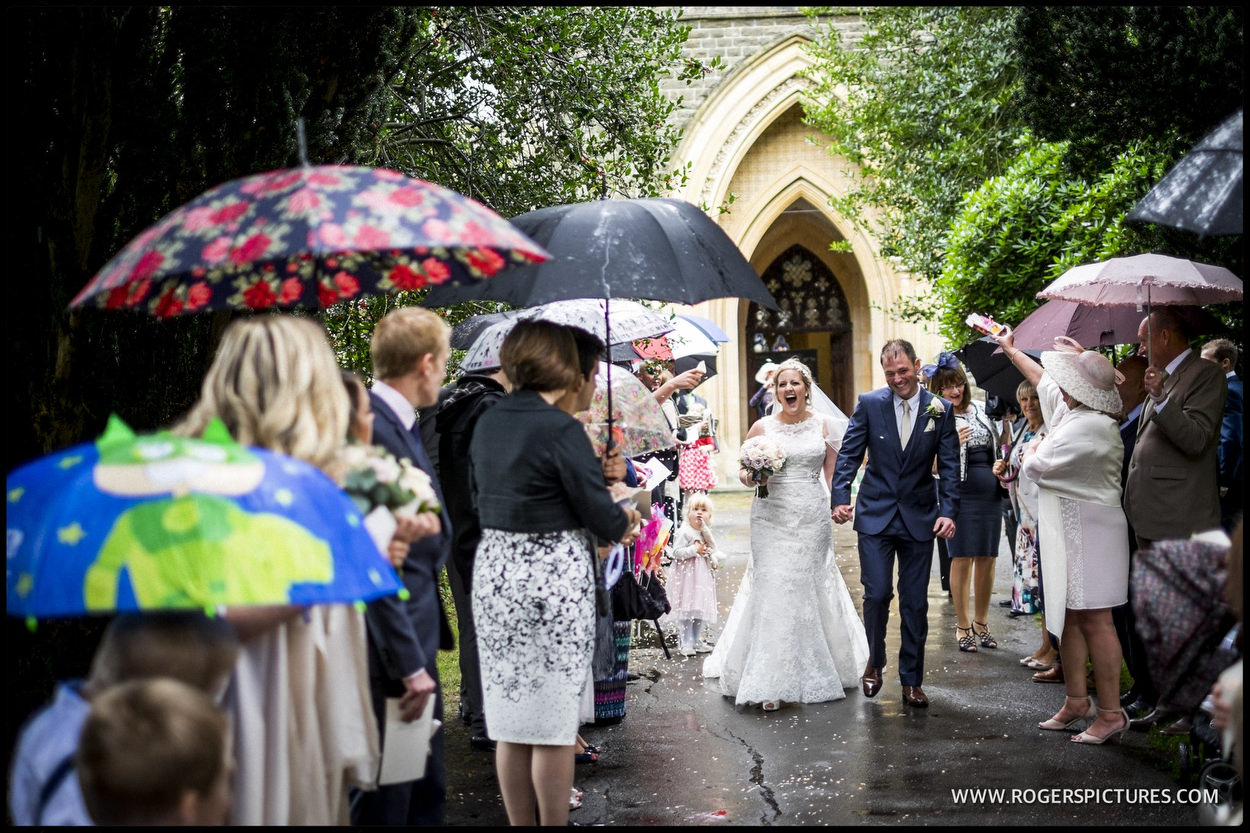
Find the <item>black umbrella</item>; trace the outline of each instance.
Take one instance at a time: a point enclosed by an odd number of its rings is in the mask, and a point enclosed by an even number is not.
[[[1205,236],[1239,234],[1243,233],[1243,111],[1239,110],[1197,143],[1145,196],[1126,217],[1126,221],[1147,222],[1190,231]]]
[[[498,322],[517,318],[519,311],[515,310],[504,311],[474,315],[460,322],[453,327],[450,338],[450,346],[455,349],[468,350],[486,330]]]
[[[717,374],[717,354],[690,354],[675,358],[673,371],[674,375],[679,375],[689,370],[694,369],[702,363],[705,370],[704,380]]]
[[[1137,627],[1145,648],[1150,675],[1160,693],[1160,702],[1188,713],[1197,708],[1221,672],[1238,658],[1234,653],[1221,647],[1222,639],[1235,621],[1225,601],[1227,544],[1191,538],[1156,542],[1134,554],[1131,581],[1133,608]]]
[[[954,355],[960,360],[971,375],[977,386],[989,393],[1009,402],[1016,402],[1016,389],[1026,378],[1002,352],[997,352],[998,344],[992,337],[986,336],[968,343],[954,351]],[[1041,351],[1027,349],[1023,352],[1039,360]]]
[[[664,198],[585,201],[540,209],[513,218],[511,223],[548,250],[553,257],[547,261],[510,268],[478,286],[439,285],[430,289],[423,303],[434,308],[471,300],[500,300],[520,308],[568,298],[639,298],[692,305],[712,298],[737,297],[775,310],[779,308],[764,284],[727,234],[704,212],[688,202]]]
[[[568,298],[639,298],[692,305],[713,298],[732,297],[754,302],[773,310],[780,309],[765,284],[728,235],[705,212],[685,201],[660,198],[585,201],[540,209],[515,217],[511,223],[551,253],[550,260],[507,269],[479,286],[442,285],[431,288],[422,303],[433,308],[474,300],[498,300],[520,308]]]

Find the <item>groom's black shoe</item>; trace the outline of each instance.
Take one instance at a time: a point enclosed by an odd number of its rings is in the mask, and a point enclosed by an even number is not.
[[[904,685],[902,688],[903,699],[906,704],[914,707],[923,708],[929,706],[929,700],[919,685],[913,686]]]
[[[864,695],[869,698],[875,697],[879,692],[883,683],[881,669],[876,667],[868,666],[865,671],[864,675],[860,677]]]

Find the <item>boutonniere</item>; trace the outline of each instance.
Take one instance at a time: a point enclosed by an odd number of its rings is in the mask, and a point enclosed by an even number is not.
[[[944,401],[938,397],[932,397],[924,411],[926,415],[934,419],[941,417],[945,413],[946,407]]]

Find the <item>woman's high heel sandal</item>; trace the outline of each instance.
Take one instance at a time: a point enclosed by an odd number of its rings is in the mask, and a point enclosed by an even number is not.
[[[1104,709],[1100,708],[1096,711],[1102,712],[1117,713],[1123,718],[1123,726],[1113,730],[1102,736],[1092,734],[1088,729],[1069,738],[1072,742],[1085,744],[1100,745],[1123,735],[1128,731],[1130,722],[1126,712],[1122,709]]]
[[[1069,700],[1077,702],[1084,701],[1087,705],[1086,711],[1082,714],[1065,722],[1058,719],[1058,715],[1038,724],[1039,729],[1051,731],[1061,731],[1070,730],[1083,721],[1093,721],[1096,717],[1096,710],[1089,696],[1081,697],[1065,696],[1065,708]]]
[[[973,635],[973,630],[970,626],[966,628],[957,626],[956,630],[957,632],[958,645],[961,652],[977,652],[976,642]]]
[[[981,647],[992,649],[996,649],[998,644],[989,631],[987,622],[977,622],[973,620],[973,631],[980,641]],[[982,631],[976,631],[975,628],[978,624],[985,629]]]

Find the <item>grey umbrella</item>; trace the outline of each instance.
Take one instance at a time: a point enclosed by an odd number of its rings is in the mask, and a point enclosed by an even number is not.
[[[1194,232],[1203,236],[1242,234],[1243,227],[1243,111],[1239,110],[1200,141],[1154,186],[1126,217],[1127,221],[1148,222]]]

